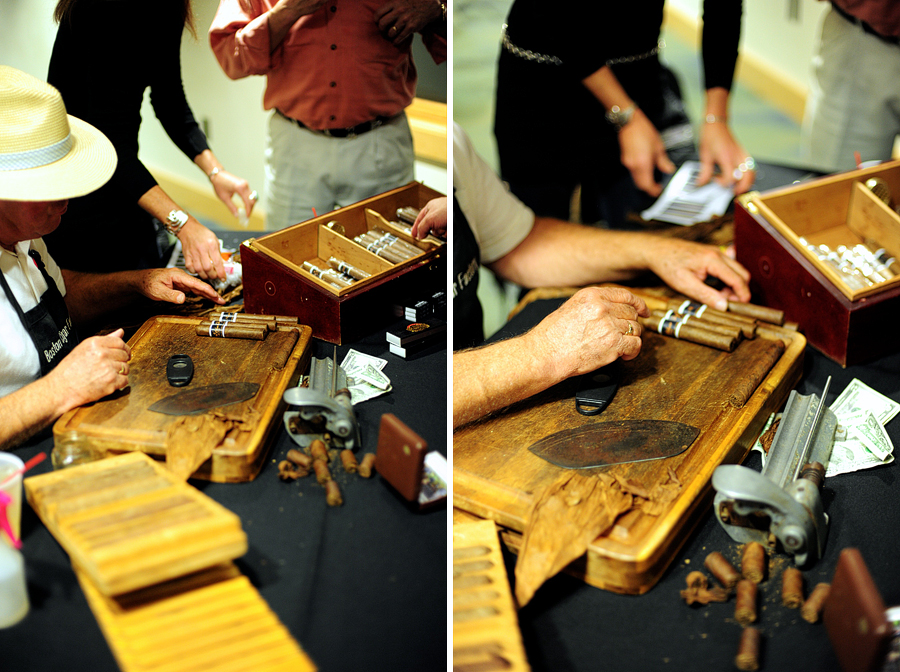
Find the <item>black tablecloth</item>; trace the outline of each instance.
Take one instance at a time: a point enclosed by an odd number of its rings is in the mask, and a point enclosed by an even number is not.
[[[327,508],[323,490],[311,476],[288,484],[277,479],[277,464],[295,444],[281,425],[277,431],[267,460],[255,481],[237,484],[218,484],[192,479],[190,483],[238,515],[248,538],[249,552],[236,563],[320,670],[445,670],[447,657],[447,506],[419,513],[377,475],[371,479],[355,478],[341,481],[344,505]],[[22,538],[31,611],[20,624],[0,631],[0,671],[106,672],[119,669],[77,582],[68,557],[28,505],[22,505]],[[430,448],[447,455],[446,348],[433,348],[409,362],[389,353],[383,329],[359,342],[337,348],[339,364],[350,348],[387,360],[384,372],[392,381],[393,391],[355,406],[362,435],[362,452],[375,452],[381,415],[392,412],[422,437]],[[24,460],[43,450],[49,457],[28,475],[49,471],[52,437],[12,450]],[[332,357],[333,345],[313,339],[313,357]]]
[[[731,539],[714,517],[710,509],[656,586],[642,596],[620,595],[594,588],[563,573],[546,582],[518,615],[528,660],[534,671],[562,672],[616,670],[683,672],[732,669],[742,628],[734,618],[734,600],[699,608],[686,606],[679,596],[689,572],[702,569],[705,557],[717,550],[737,564],[739,544]],[[900,603],[900,465],[894,464],[826,479],[822,493],[825,509],[831,520],[824,557],[803,571],[807,592],[820,582],[830,582],[842,548],[858,547],[887,607]],[[781,606],[781,570],[794,564],[789,555],[774,555],[772,575],[760,586],[757,624],[763,635],[760,669],[768,671],[817,672],[840,669],[823,624],[803,622],[798,611]],[[799,393],[821,395],[829,375],[832,379],[826,403],[831,405],[841,391],[855,378],[900,403],[900,353],[867,364],[844,369],[812,348],[806,348]],[[533,301],[491,340],[519,335],[561,303],[560,299]],[[894,444],[900,446],[900,419],[894,419],[885,426]],[[509,575],[514,582],[515,556],[505,552]],[[759,455],[753,452],[744,464],[760,470]]]

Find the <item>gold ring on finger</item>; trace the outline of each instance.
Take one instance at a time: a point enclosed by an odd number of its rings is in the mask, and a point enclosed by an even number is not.
[[[633,334],[634,332],[634,327],[633,325],[630,321],[628,325],[628,329],[625,334],[625,335],[629,336]]]

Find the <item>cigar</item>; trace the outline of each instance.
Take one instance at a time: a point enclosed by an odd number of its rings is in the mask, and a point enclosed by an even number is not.
[[[664,319],[673,318],[681,321],[686,324],[724,335],[737,340],[738,341],[743,338],[743,333],[739,327],[711,322],[693,315],[681,315],[672,310],[663,311],[663,310],[651,310],[651,315],[660,317]]]
[[[371,252],[393,263],[401,263],[407,259],[375,243],[366,241],[359,236],[357,236],[354,240]]]
[[[340,452],[340,456],[344,470],[349,473],[357,473],[359,469],[359,465],[355,456],[352,451],[348,449],[345,449]]]
[[[669,301],[669,308],[680,314],[693,314],[707,321],[739,327],[746,338],[751,339],[755,337],[756,329],[756,321],[743,316],[716,310],[704,304],[687,300],[682,302],[676,301]]]
[[[375,453],[367,453],[363,458],[362,462],[359,464],[358,471],[359,475],[365,478],[370,478],[375,467]]]
[[[313,459],[308,455],[296,449],[291,449],[286,453],[286,458],[294,464],[307,469],[311,468]]]
[[[746,303],[735,302],[729,301],[727,305],[729,313],[780,326],[784,323],[784,312],[773,308]]]
[[[327,462],[317,459],[312,462],[313,469],[316,475],[317,482],[321,485],[323,485],[332,479],[330,471]]]
[[[298,478],[304,477],[308,475],[308,470],[303,468],[299,468],[291,462],[287,460],[284,460],[278,463],[278,475],[281,480],[286,481],[292,481]]]
[[[298,324],[300,319],[296,316],[278,315],[266,315],[233,311],[217,306],[215,319],[232,319],[220,317],[235,315],[238,319],[263,321],[267,322],[274,319],[277,325],[286,324]]]
[[[753,672],[759,669],[759,652],[761,635],[759,630],[753,627],[745,627],[742,632],[737,653],[735,659],[735,665],[739,670]]]
[[[732,352],[736,346],[736,339],[677,321],[673,320],[663,320],[658,317],[652,316],[648,318],[639,317],[638,320],[645,328],[658,333],[725,351]]]
[[[324,442],[318,439],[314,439],[310,445],[310,454],[313,460],[320,460],[328,463],[329,460],[327,448]]]
[[[704,565],[724,587],[730,589],[734,587],[740,579],[740,575],[730,562],[726,559],[718,552],[712,552],[705,558]]]
[[[413,256],[423,253],[421,249],[389,232],[387,232],[377,227],[371,230],[377,235],[387,238],[390,242],[390,244],[398,247],[408,252]]]
[[[199,324],[196,329],[196,335],[221,338],[235,338],[257,340],[265,340],[267,329],[264,324],[258,326],[245,323],[226,322],[216,321],[204,321]]]
[[[785,569],[782,575],[782,604],[786,607],[794,609],[800,608],[804,601],[803,596],[803,577],[801,571],[794,567],[790,567]]]
[[[746,579],[758,584],[764,579],[766,566],[766,552],[764,547],[757,542],[749,542],[745,547],[742,555],[741,566],[742,576]]]
[[[302,268],[314,276],[323,280],[340,288],[349,287],[352,283],[331,270],[324,270],[320,268],[308,261],[302,263]]]
[[[329,265],[334,269],[341,273],[348,275],[358,280],[361,280],[370,277],[370,274],[335,257],[331,256],[328,261]]]
[[[830,590],[830,584],[826,583],[818,583],[815,588],[801,607],[801,617],[809,623],[814,623],[818,621]]]
[[[410,206],[407,206],[396,209],[396,215],[401,221],[406,222],[411,225],[415,223],[420,211],[420,209]]]
[[[343,501],[340,490],[337,484],[334,480],[329,480],[325,483],[326,497],[326,502],[328,506],[342,506]]]
[[[738,381],[735,391],[729,396],[729,403],[735,408],[742,408],[747,402],[770,371],[781,358],[785,350],[785,343],[781,340],[771,340],[763,339],[764,343],[763,349],[744,372],[744,376]]]
[[[736,585],[735,619],[742,625],[746,626],[756,621],[757,584],[750,580],[746,579],[741,579]]]
[[[264,325],[269,331],[273,331],[277,330],[277,319],[273,316],[252,315],[230,312],[223,312],[216,315],[216,320],[223,322],[241,323],[259,326]]]

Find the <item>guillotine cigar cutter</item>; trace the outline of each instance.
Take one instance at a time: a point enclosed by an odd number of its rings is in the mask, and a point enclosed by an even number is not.
[[[827,536],[828,518],[824,511],[819,490],[832,451],[837,423],[836,415],[824,404],[831,381],[829,376],[820,399],[814,394],[803,396],[792,390],[762,472],[739,465],[724,465],[717,467],[713,474],[712,483],[715,490],[714,509],[718,520],[732,539],[740,543],[755,541],[772,548],[778,540],[786,553],[792,554],[798,567],[814,562],[822,556]]]

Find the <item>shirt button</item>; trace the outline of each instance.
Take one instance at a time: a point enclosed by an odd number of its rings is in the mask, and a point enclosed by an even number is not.
[[[331,6],[330,10],[331,10],[332,13],[335,13],[336,11],[336,6]]]
[[[329,83],[332,88],[336,87],[337,83],[333,81]]]
[[[331,50],[335,50],[337,49],[337,45],[336,44],[332,44],[331,46]]]

